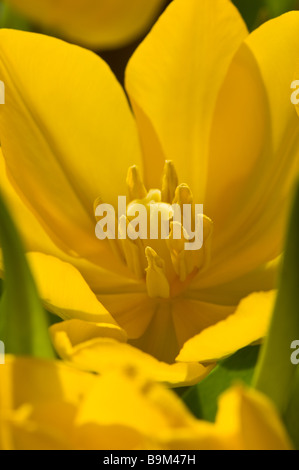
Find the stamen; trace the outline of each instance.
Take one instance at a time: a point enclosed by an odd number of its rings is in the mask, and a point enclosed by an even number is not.
[[[208,267],[210,263],[212,243],[212,238],[214,227],[212,220],[206,216],[201,214],[197,216],[201,218],[201,222],[203,229],[203,245],[202,249],[195,252],[196,254],[196,266],[200,271],[201,273],[205,271]]]
[[[197,274],[206,270],[210,262],[213,228],[213,221],[203,214],[203,205],[193,203],[193,196],[188,184],[178,184],[178,178],[172,161],[166,161],[164,168],[162,180],[162,189],[151,189],[147,192],[138,169],[135,165],[129,168],[126,181],[128,189],[129,201],[126,208],[126,215],[123,208],[115,221],[116,233],[116,239],[109,239],[110,247],[122,260],[137,278],[145,280],[149,297],[167,299],[171,296],[181,295]],[[107,222],[107,234],[111,232],[116,216],[111,214],[106,216]],[[103,202],[98,198],[95,202],[95,208]]]
[[[173,267],[175,271],[181,282],[184,282],[188,276],[194,269],[195,265],[192,259],[194,255],[192,251],[185,251],[185,245],[188,241],[188,235],[181,223],[173,222],[169,225],[171,229],[169,239],[167,240],[172,262]],[[181,233],[181,238],[179,239],[174,238],[174,232]]]
[[[121,245],[126,263],[128,267],[135,275],[139,279],[143,279],[146,267],[146,260],[144,252],[144,248],[140,239],[134,240],[125,237],[128,224],[128,219],[123,215],[121,215],[119,223],[119,231],[121,238],[119,241]]]
[[[198,214],[198,218],[200,219],[196,225],[201,232],[202,229],[203,239],[203,247],[199,250],[191,250],[189,251],[185,249],[185,244],[190,242],[188,235],[182,225],[175,222],[171,223],[171,230],[168,242],[173,267],[181,282],[184,282],[191,273],[195,272],[203,272],[209,266],[211,253],[213,226],[213,222],[206,216],[202,214]],[[180,226],[181,233],[182,235],[180,240],[174,239],[173,236],[174,230],[179,230],[178,225]]]
[[[165,164],[162,177],[162,201],[171,204],[175,196],[175,192],[178,185],[178,179],[176,171],[174,165],[172,161],[166,161]]]
[[[174,204],[178,204],[182,207],[185,204],[193,204],[193,196],[191,191],[188,185],[184,184],[181,184],[176,188],[175,195],[173,202]]]
[[[195,208],[193,202],[193,195],[188,185],[186,184],[180,184],[176,189],[173,204],[176,204],[180,206],[183,217],[181,222],[186,229],[188,233],[194,230],[195,226]]]
[[[147,193],[146,189],[144,185],[139,171],[137,166],[135,165],[134,165],[129,168],[126,181],[129,195],[130,201],[132,201],[136,199],[142,199],[146,197]]]
[[[169,298],[170,294],[170,287],[167,278],[165,274],[165,263],[157,254],[152,248],[146,246],[145,253],[148,262],[148,266],[146,270],[146,281],[147,289],[149,297],[154,298]]]

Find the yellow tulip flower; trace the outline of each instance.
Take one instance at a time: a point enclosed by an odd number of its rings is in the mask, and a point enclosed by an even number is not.
[[[6,104],[0,107],[0,137],[8,180],[2,162],[1,183],[25,240],[40,293],[48,308],[66,319],[103,323],[116,322],[127,333],[127,349],[117,340],[121,356],[134,347],[171,368],[179,352],[180,370],[177,383],[190,379],[189,372],[195,362],[210,363],[262,338],[267,330],[275,295],[277,259],[281,252],[286,219],[299,164],[299,122],[290,95],[290,85],[299,51],[299,12],[292,12],[267,23],[249,35],[239,13],[229,0],[174,0],[132,57],[126,72],[126,87],[133,109],[129,107],[125,93],[105,63],[93,53],[50,37],[15,31],[0,31],[0,78],[6,85]],[[127,194],[147,207],[150,200],[168,207],[173,198],[179,204],[193,201],[204,206],[204,245],[199,252],[186,252],[173,240],[101,241],[96,238],[94,204],[98,200],[117,206],[117,198]],[[73,347],[92,338],[78,335],[66,325],[68,332],[59,331],[60,353],[73,355]],[[103,337],[101,329],[95,327],[92,339]],[[197,376],[207,373],[204,367]]]
[[[201,449],[291,449],[291,444],[272,404],[262,395],[252,390],[246,391],[240,386],[235,387],[225,393],[220,400],[216,424],[196,420],[189,412],[181,400],[172,392],[159,385],[153,383],[133,369],[107,373],[100,377],[73,369],[61,362],[7,356],[5,365],[0,365],[0,450],[86,449],[97,450],[170,449],[174,450]]]
[[[166,0],[147,0],[143,2],[139,0],[61,0],[57,1],[45,0],[7,0],[5,2],[33,21],[53,30],[57,34],[77,43],[83,44],[87,46],[108,49],[123,46],[132,41],[146,31],[164,4]]]

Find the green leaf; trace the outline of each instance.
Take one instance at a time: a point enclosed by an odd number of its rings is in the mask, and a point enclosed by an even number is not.
[[[233,0],[233,2],[236,6],[240,12],[246,23],[250,31],[254,29],[254,28],[259,22],[259,18],[261,10],[264,5],[264,4],[263,0]]]
[[[6,352],[18,355],[31,355],[42,358],[55,358],[48,332],[48,326],[47,317],[40,302],[36,288],[24,254],[22,243],[10,216],[0,194],[0,243],[3,253],[3,258],[5,270],[5,274],[4,291],[0,303],[0,338],[5,344]]]
[[[299,368],[297,368],[296,375],[293,388],[288,405],[288,406],[283,418],[287,429],[295,447],[299,451],[299,418],[298,420],[299,412]]]
[[[296,416],[299,417],[299,394],[294,399],[293,390],[296,386],[296,370],[298,378],[298,366],[293,365],[291,361],[291,343],[295,340],[299,340],[299,320],[298,305],[299,299],[298,295],[299,279],[299,185],[297,192],[291,218],[289,232],[287,238],[279,290],[268,336],[262,349],[257,368],[254,380],[254,386],[268,396],[275,404],[283,417],[288,416],[289,407],[296,411]],[[286,421],[290,435],[296,434],[296,442],[299,442],[299,435],[298,424],[296,429],[290,429],[291,423],[289,417]]]
[[[273,18],[278,16],[288,11],[295,9],[296,4],[296,0],[278,0],[280,1],[274,0],[265,0],[265,3],[269,13],[269,17]]]
[[[291,10],[298,9],[298,0],[233,0],[233,2],[237,7],[245,21],[247,25],[249,30],[251,31],[269,19],[274,18]]]
[[[232,385],[237,382],[242,382],[249,385],[251,383],[259,351],[259,346],[250,346],[239,351],[225,360],[221,361],[211,373],[203,381],[189,389],[182,397],[185,403],[197,418],[213,422],[215,418],[217,410],[218,399],[221,394]]]
[[[32,27],[30,22],[6,3],[1,1],[0,6],[0,27],[5,28],[21,30],[26,31],[31,31]]]

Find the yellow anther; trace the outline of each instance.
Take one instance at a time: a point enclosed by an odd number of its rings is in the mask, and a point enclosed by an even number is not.
[[[180,184],[176,189],[174,198],[173,203],[181,206],[184,204],[193,204],[193,196],[191,191],[188,185],[184,184]]]
[[[126,181],[128,190],[129,197],[131,201],[137,199],[143,199],[146,197],[147,193],[146,189],[144,185],[139,171],[137,166],[135,165],[134,165],[129,168]]]
[[[188,185],[184,184],[180,184],[177,188],[175,193],[175,197],[172,204],[176,204],[181,207],[182,215],[183,216],[181,221],[185,228],[189,230],[194,230],[195,223],[195,219],[193,199],[193,195]],[[188,229],[186,226],[188,220],[189,221],[188,225]],[[187,221],[185,219],[187,216]]]
[[[171,204],[175,196],[175,192],[178,185],[178,179],[176,171],[174,165],[172,161],[166,161],[165,164],[162,177],[162,201]]]
[[[148,264],[146,271],[146,281],[147,289],[149,297],[154,298],[169,298],[170,294],[170,287],[167,278],[165,274],[165,266],[164,262],[151,247],[146,247],[145,252]]]
[[[203,227],[203,245],[202,249],[195,252],[196,254],[196,266],[200,272],[204,272],[209,265],[210,261],[212,244],[212,239],[214,227],[212,220],[204,215],[202,214],[197,216],[201,218],[201,222]]]

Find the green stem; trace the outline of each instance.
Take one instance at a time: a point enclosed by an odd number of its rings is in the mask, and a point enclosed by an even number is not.
[[[51,358],[55,357],[52,347],[48,331],[48,323],[46,314],[42,306],[26,259],[24,253],[22,243],[12,220],[0,194],[0,241],[5,270],[4,292],[1,298],[0,307],[0,338],[5,344],[6,352],[19,355],[32,355],[43,358]]]
[[[299,338],[299,313],[298,306],[299,284],[299,188],[298,188],[292,213],[289,232],[288,234],[279,290],[271,324],[268,336],[262,349],[261,357],[260,357],[254,379],[254,386],[259,390],[266,394],[274,402],[283,416],[287,408],[295,379],[296,367],[291,362],[290,358],[292,351],[290,348],[292,341]]]

